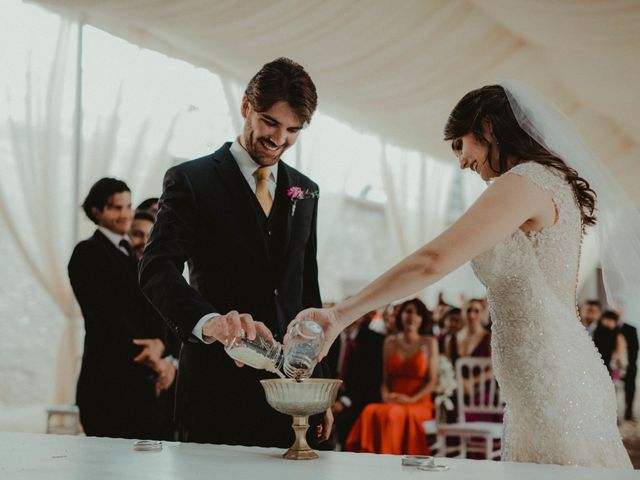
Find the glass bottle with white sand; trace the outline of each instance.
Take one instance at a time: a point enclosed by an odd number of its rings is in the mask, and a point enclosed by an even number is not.
[[[257,369],[262,369],[276,374],[282,378],[286,378],[280,370],[284,370],[287,377],[300,381],[310,377],[317,363],[316,359],[323,339],[323,331],[316,323],[310,320],[303,320],[292,329],[286,349],[278,342],[272,338],[267,339],[257,334],[254,340],[249,340],[244,332],[240,336],[235,338],[225,346],[225,350],[228,355],[239,362]]]

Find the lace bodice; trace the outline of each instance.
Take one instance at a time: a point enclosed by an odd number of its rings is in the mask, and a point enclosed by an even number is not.
[[[475,273],[484,284],[491,287],[496,293],[502,286],[508,289],[512,282],[521,280],[525,282],[533,276],[541,276],[546,281],[549,291],[558,301],[575,312],[575,295],[582,230],[580,212],[577,207],[572,189],[568,183],[556,171],[533,162],[516,165],[509,173],[525,176],[540,188],[551,191],[556,209],[556,223],[539,231],[527,234],[518,229],[511,238],[475,259],[472,263]]]
[[[616,426],[616,402],[612,383],[600,356],[576,312],[575,299],[582,232],[580,212],[571,187],[557,170],[532,162],[527,162],[516,166],[508,172],[526,177],[538,187],[551,192],[556,211],[556,223],[538,232],[526,234],[519,228],[511,237],[471,261],[474,272],[487,289],[492,319],[492,355],[495,374],[506,402],[505,418],[504,459],[517,461],[630,468],[630,462]]]

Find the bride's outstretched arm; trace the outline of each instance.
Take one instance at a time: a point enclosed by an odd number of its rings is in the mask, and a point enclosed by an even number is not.
[[[324,356],[340,331],[365,313],[426,288],[465,263],[509,237],[522,225],[529,220],[545,227],[544,220],[553,217],[554,208],[551,193],[536,186],[527,178],[514,174],[505,174],[498,178],[457,221],[437,237],[407,257],[375,280],[358,293],[332,309],[309,309],[299,313],[296,319],[311,318],[321,324],[325,330],[326,340],[321,356]]]

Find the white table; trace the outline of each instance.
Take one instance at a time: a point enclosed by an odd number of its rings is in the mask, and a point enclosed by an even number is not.
[[[134,452],[132,440],[0,432],[0,480],[37,480],[41,479],[92,480],[113,479],[158,480],[167,479],[282,480],[349,479],[383,480],[430,478],[453,480],[489,479],[494,480],[591,480],[640,479],[640,472],[594,469],[472,460],[439,459],[438,463],[449,465],[448,472],[425,472],[400,465],[400,457],[388,455],[359,454],[336,452],[320,452],[320,459],[308,461],[286,461],[279,456],[284,452],[279,449],[163,442],[163,450],[158,452]]]

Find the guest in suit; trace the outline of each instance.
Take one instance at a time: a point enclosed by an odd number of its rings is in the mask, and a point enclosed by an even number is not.
[[[86,214],[97,226],[95,233],[75,247],[68,266],[70,282],[83,314],[85,326],[85,339],[81,370],[77,387],[77,401],[82,425],[87,435],[127,438],[156,438],[158,434],[157,400],[155,391],[156,375],[152,369],[133,360],[141,353],[141,347],[134,344],[134,339],[158,339],[162,337],[159,323],[148,316],[150,307],[137,285],[137,262],[133,255],[127,233],[132,223],[131,197],[129,189],[124,182],[111,178],[103,178],[93,185],[82,206]]]
[[[364,408],[369,404],[381,401],[380,390],[382,379],[382,348],[385,336],[372,330],[370,326],[376,312],[374,311],[362,317],[342,332],[337,343],[340,348],[337,375],[344,382],[338,399],[332,408],[335,420],[335,429],[338,442],[341,446],[345,445],[347,437],[356,420]]]
[[[619,314],[611,310],[605,310],[600,318],[598,326],[595,330],[593,336],[594,343],[602,357],[603,361],[614,381],[620,379],[620,372],[623,366],[626,362],[626,352],[627,348],[625,339],[618,327]]]
[[[303,308],[322,305],[317,278],[316,233],[318,185],[280,159],[283,152],[294,144],[300,132],[310,121],[317,104],[315,85],[303,67],[288,59],[280,58],[265,65],[249,82],[242,100],[243,131],[235,141],[226,143],[212,154],[171,168],[166,174],[157,221],[141,262],[140,283],[148,298],[182,340],[177,391],[177,415],[183,441],[286,447],[293,441],[290,418],[273,410],[267,403],[259,380],[274,375],[252,368],[238,368],[224,350],[224,343],[244,329],[250,338],[256,334],[282,341],[290,320]],[[325,417],[323,438],[328,438],[332,418],[330,410]],[[189,261],[190,285],[182,276],[183,265]],[[322,365],[318,365],[314,374],[321,375]]]
[[[603,311],[600,301],[592,299],[584,302],[580,309],[580,317],[581,321],[591,336],[593,336],[598,324]]]
[[[624,322],[624,318],[621,314],[619,325],[619,330],[626,342],[628,365],[624,378],[623,376],[625,391],[625,412],[624,416],[625,420],[633,420],[633,406],[635,395],[637,370],[638,352],[639,346],[637,330],[635,327]]]
[[[136,208],[136,213],[141,212],[146,212],[151,214],[155,218],[157,214],[159,207],[159,198],[155,197],[151,197],[146,199],[139,204]]]
[[[174,419],[175,389],[175,373],[178,365],[178,361],[181,344],[179,337],[164,323],[155,310],[151,306],[150,313],[156,320],[156,325],[160,325],[163,332],[163,339],[137,339],[133,342],[146,348],[144,351],[133,360],[145,364],[154,370],[158,376],[156,382],[156,393],[158,397],[161,421],[161,433],[163,438],[169,440],[177,440],[177,434]],[[145,247],[156,219],[155,215],[148,210],[137,209],[129,233],[132,249],[138,262],[142,259]],[[150,207],[153,200],[157,203],[157,199],[148,199],[140,205]]]
[[[139,261],[142,259],[145,246],[148,242],[152,228],[155,222],[155,215],[146,210],[136,210],[130,230],[128,235],[131,241],[131,245],[135,258]]]

